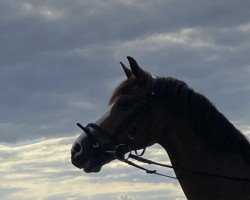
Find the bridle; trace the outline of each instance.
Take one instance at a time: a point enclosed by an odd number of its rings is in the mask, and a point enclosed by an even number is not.
[[[119,143],[116,137],[111,136],[100,126],[94,123],[91,123],[84,127],[79,123],[77,123],[77,126],[82,129],[90,140],[92,144],[94,151],[98,151],[100,153],[106,153],[114,155],[114,157],[118,160],[128,164],[139,169],[143,170],[147,173],[150,174],[154,174],[174,179],[178,179],[176,177],[162,174],[157,172],[157,170],[150,170],[138,165],[133,162],[129,160],[131,158],[144,163],[153,164],[165,167],[172,168],[174,168],[170,165],[167,165],[155,162],[143,158],[140,156],[143,156],[146,150],[146,148],[142,149],[142,152],[139,154],[137,150],[134,150],[135,154],[133,154],[131,149],[128,143]],[[91,133],[90,128],[98,130],[98,132],[108,139],[114,148],[113,149],[113,150],[106,149],[101,148],[99,144],[93,137]],[[134,138],[135,137],[129,136],[129,140],[133,140]],[[126,156],[127,152],[129,154]]]
[[[173,169],[178,172],[187,172],[200,175],[212,177],[221,179],[225,179],[235,181],[247,182],[250,183],[250,178],[242,178],[211,173],[195,170],[189,169],[182,167],[178,167],[170,165],[159,163],[142,157],[146,150],[146,146],[139,155],[137,150],[133,151],[136,152],[133,154],[129,144],[134,140],[135,135],[131,134],[128,135],[129,141],[125,143],[120,143],[117,137],[117,134],[111,135],[103,128],[101,126],[94,123],[90,123],[85,127],[78,123],[77,122],[77,126],[82,129],[90,140],[93,148],[95,152],[109,154],[114,156],[118,160],[144,171],[148,174],[153,174],[173,179],[177,179],[177,177],[167,175],[159,173],[155,170],[150,170],[139,165],[129,159],[133,159],[143,163],[155,165],[168,168]],[[96,130],[104,137],[108,140],[112,148],[104,148],[99,145],[99,142],[93,137],[92,133],[91,128]],[[155,86],[156,78],[153,78],[152,87],[150,94],[150,103],[152,98],[155,94]],[[148,101],[145,102],[148,103]]]

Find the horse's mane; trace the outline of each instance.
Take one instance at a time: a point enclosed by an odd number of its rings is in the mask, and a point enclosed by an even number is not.
[[[192,89],[184,82],[170,77],[166,78],[157,78],[155,89],[156,97],[161,101],[163,100],[166,106],[171,108],[180,114],[185,115],[192,121],[195,123],[195,132],[200,135],[207,144],[221,151],[231,152],[234,151],[240,151],[243,155],[246,160],[250,163],[250,144],[246,137],[237,129],[234,126],[222,113],[218,111],[214,105],[204,96],[196,92]]]

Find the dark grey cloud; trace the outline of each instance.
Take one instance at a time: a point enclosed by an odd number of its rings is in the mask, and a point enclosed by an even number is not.
[[[250,17],[249,13],[250,3],[246,1],[168,1],[158,0],[153,2],[145,1],[110,0],[106,1],[53,1],[49,0],[41,1],[22,1],[2,0],[0,10],[0,136],[0,142],[11,142],[15,141],[69,134],[78,131],[74,124],[78,121],[88,122],[93,120],[104,111],[110,94],[118,80],[122,80],[123,75],[118,65],[119,60],[124,60],[126,55],[131,55],[137,58],[141,65],[156,75],[170,75],[182,79],[194,88],[207,96],[232,120],[244,125],[249,125],[250,100],[250,60],[249,56],[250,48]]]

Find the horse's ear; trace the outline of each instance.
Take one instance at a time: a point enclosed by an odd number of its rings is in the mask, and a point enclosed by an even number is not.
[[[135,59],[129,56],[127,58],[130,64],[130,67],[133,75],[138,79],[146,72],[142,71],[144,70],[140,68]]]
[[[129,78],[133,76],[133,75],[130,69],[128,69],[121,61],[120,63],[128,79]]]

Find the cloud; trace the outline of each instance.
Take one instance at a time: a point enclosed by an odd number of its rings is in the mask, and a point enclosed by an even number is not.
[[[0,171],[1,175],[0,190],[1,197],[7,199],[38,199],[63,199],[67,198],[78,199],[117,199],[117,197],[125,199],[170,199],[186,199],[180,186],[177,181],[157,176],[148,175],[141,171],[131,167],[121,162],[115,161],[103,167],[102,171],[97,174],[87,174],[76,168],[70,163],[70,152],[71,146],[76,137],[63,137],[61,138],[55,138],[32,141],[28,141],[14,145],[0,144]],[[159,145],[155,145],[147,149],[144,157],[160,162],[170,164],[169,159],[165,151]],[[170,175],[174,175],[173,170],[142,164],[142,166],[152,169],[156,169],[160,172]],[[250,137],[250,127],[244,127],[244,132]]]
[[[249,78],[250,72],[249,61],[249,22],[248,7],[246,2],[233,0],[219,3],[214,1],[185,2],[181,1],[122,1],[76,1],[70,3],[64,0],[59,3],[54,1],[8,1],[4,0],[1,5],[0,12],[0,40],[1,44],[0,51],[1,57],[0,72],[0,140],[4,142],[14,142],[54,136],[65,136],[77,131],[76,122],[87,122],[95,120],[105,109],[109,97],[116,84],[121,80],[123,75],[119,67],[118,61],[123,60],[128,55],[135,56],[143,67],[155,75],[166,76],[170,75],[184,80],[195,89],[208,96],[229,119],[235,121],[240,121],[242,125],[249,125]]]
[[[49,21],[56,21],[63,17],[63,12],[54,8],[48,7],[44,5],[42,6],[35,6],[29,3],[26,2],[22,4],[22,8],[21,10],[23,11],[23,15],[28,16],[33,16],[38,15],[38,16],[43,18]]]
[[[116,199],[119,194],[120,198],[131,199],[128,193],[132,193],[139,196],[146,192],[144,191],[167,192],[169,197],[178,197],[183,196],[180,187],[177,182],[169,182],[164,179],[156,178],[156,181],[150,176],[145,179],[143,178],[148,176],[139,172],[141,171],[132,169],[126,165],[116,161],[104,167],[100,174],[85,174],[71,165],[70,158],[70,149],[74,139],[73,137],[67,137],[63,138],[58,138],[29,142],[27,144],[11,145],[0,145],[0,171],[1,175],[0,192],[7,199],[37,199],[38,197],[41,199],[59,199],[72,198],[76,199],[85,198],[98,199],[106,197],[109,199]],[[153,152],[160,151],[158,146],[148,152],[149,156]]]
[[[135,200],[133,197],[125,193],[121,193],[121,195],[119,197],[120,200]]]

